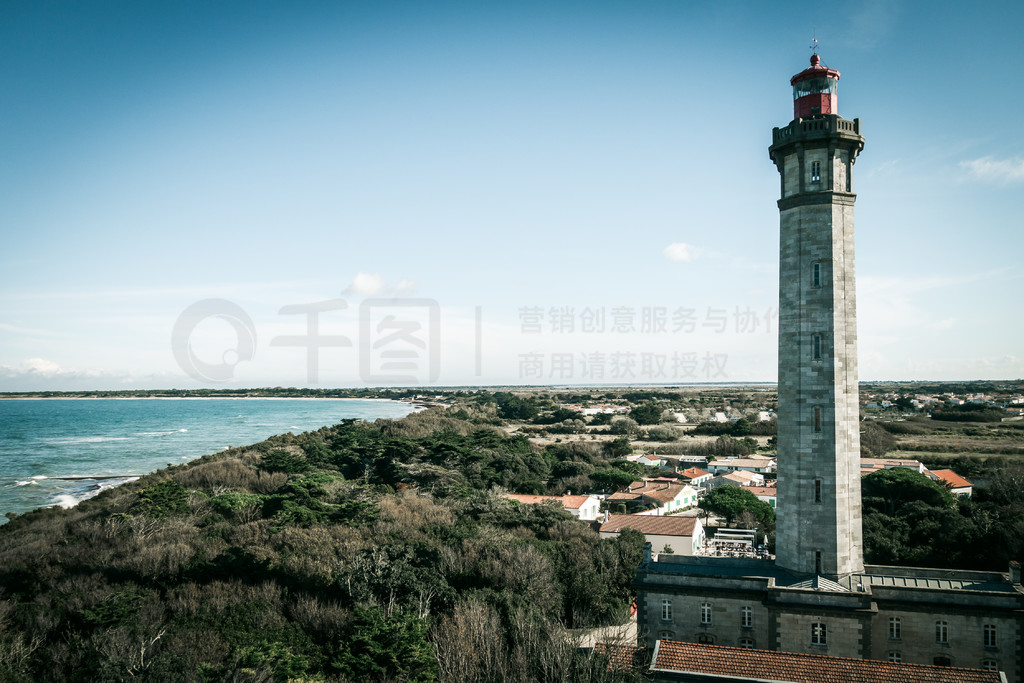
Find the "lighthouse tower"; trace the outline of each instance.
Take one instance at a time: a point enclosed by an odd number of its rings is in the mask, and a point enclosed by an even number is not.
[[[845,120],[837,114],[839,72],[822,65],[816,52],[809,68],[793,76],[794,119],[784,128],[774,128],[769,154],[781,175],[780,226],[778,461],[776,564],[790,571],[836,579],[863,570],[854,241],[853,163],[864,145],[859,119]]]

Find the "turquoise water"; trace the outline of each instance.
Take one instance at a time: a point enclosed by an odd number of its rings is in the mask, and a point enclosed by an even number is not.
[[[275,434],[315,430],[347,418],[372,419],[403,417],[415,409],[410,404],[390,401],[332,399],[70,399],[14,400],[0,400],[0,524],[8,520],[1,515],[9,511],[20,513],[40,506],[57,505],[69,506],[106,489],[170,464],[178,464],[225,448],[259,442]]]

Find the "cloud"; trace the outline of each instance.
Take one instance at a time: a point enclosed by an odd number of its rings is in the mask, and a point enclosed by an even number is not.
[[[699,248],[684,242],[679,242],[671,244],[664,248],[663,253],[668,260],[678,262],[689,262],[694,260],[702,253]]]
[[[1006,159],[998,159],[988,156],[977,159],[960,162],[960,167],[966,169],[973,178],[987,182],[993,182],[1001,185],[1024,181],[1024,158]]]
[[[99,377],[101,373],[93,370],[83,371],[62,368],[58,363],[41,358],[29,358],[17,366],[4,365],[0,366],[0,375],[9,378],[23,378],[27,377],[48,378],[84,378]]]
[[[403,279],[394,285],[388,285],[380,275],[360,272],[353,279],[352,283],[342,293],[346,295],[372,296],[386,294],[398,295],[403,294],[410,294],[415,290],[417,283],[411,280]]]
[[[384,284],[383,280],[379,274],[372,274],[360,272],[355,277],[345,293],[369,296],[375,295],[379,293],[383,290]]]

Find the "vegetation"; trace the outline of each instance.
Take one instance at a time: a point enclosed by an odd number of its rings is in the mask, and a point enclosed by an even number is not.
[[[762,532],[769,533],[774,529],[775,521],[775,510],[766,502],[759,499],[749,490],[736,486],[722,485],[713,489],[701,498],[699,505],[700,509],[706,514],[714,514],[725,518],[726,524],[730,525],[745,512],[752,514]]]
[[[54,680],[456,681],[629,680],[631,674],[609,671],[602,657],[579,654],[570,630],[618,623],[628,615],[632,578],[642,555],[643,535],[633,531],[605,541],[556,505],[518,505],[495,491],[541,492],[573,482],[614,485],[634,475],[612,467],[609,455],[598,445],[578,444],[540,448],[522,437],[429,410],[398,421],[350,422],[298,436],[286,435],[168,469],[87,500],[72,510],[44,509],[16,517],[0,530],[0,679],[7,681]]]
[[[1004,570],[1010,559],[1024,559],[1024,466],[1019,465],[992,471],[988,486],[978,489],[974,499],[955,500],[947,489],[924,474],[905,468],[885,469],[869,475],[862,480],[864,543],[866,560],[872,564],[918,566],[989,570]]]

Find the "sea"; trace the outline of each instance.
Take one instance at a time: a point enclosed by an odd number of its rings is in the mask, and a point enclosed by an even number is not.
[[[228,398],[146,399],[86,399],[0,399],[0,524],[7,522],[6,512],[22,513],[38,507],[55,506],[71,507],[82,500],[170,464],[178,464],[232,447],[253,444],[280,433],[313,431],[351,417],[369,421],[378,418],[401,418],[417,409],[411,403],[383,400],[338,399],[232,399]]]

